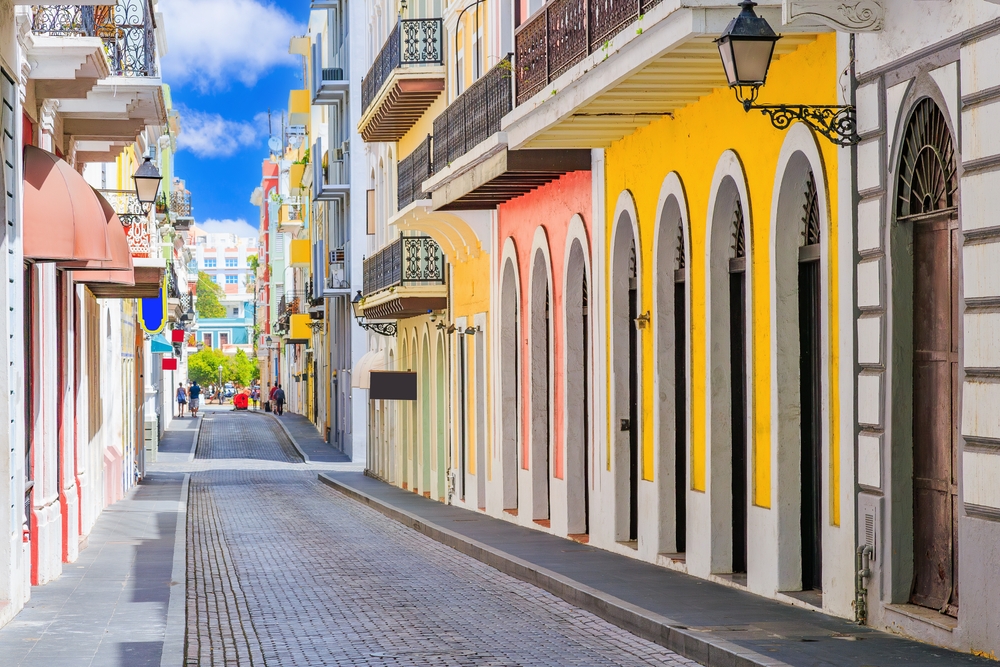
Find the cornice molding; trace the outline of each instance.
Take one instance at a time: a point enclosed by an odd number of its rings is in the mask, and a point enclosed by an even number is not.
[[[799,19],[818,22],[843,32],[873,32],[881,30],[883,26],[885,11],[881,0],[783,0],[783,19],[786,24]]]

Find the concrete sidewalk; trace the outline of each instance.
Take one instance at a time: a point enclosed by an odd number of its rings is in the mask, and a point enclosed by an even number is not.
[[[184,548],[187,484],[186,474],[156,473],[154,464],[142,483],[130,491],[126,498],[104,509],[76,562],[64,564],[61,577],[43,586],[33,587],[28,605],[9,623],[0,630],[0,664],[12,667],[144,667],[179,666],[183,663],[184,635]],[[187,456],[195,430],[186,424],[170,430],[161,443],[160,455]]]
[[[845,620],[802,609],[524,527],[479,513],[436,502],[356,473],[329,473],[318,476],[326,484],[406,525],[506,573],[544,589],[627,630],[710,667],[788,666],[799,667],[927,667],[993,665],[992,661],[942,649],[856,625]]]
[[[304,416],[288,412],[279,417],[275,413],[263,413],[277,420],[293,443],[303,456],[307,463],[339,463],[350,462],[349,458],[340,450],[325,442],[313,424]]]

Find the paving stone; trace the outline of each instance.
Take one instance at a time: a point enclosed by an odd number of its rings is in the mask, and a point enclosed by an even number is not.
[[[554,665],[623,666],[654,665],[677,667],[697,664],[657,645],[634,636],[535,587],[512,578],[409,529],[317,482],[315,469],[294,464],[300,460],[282,431],[271,419],[256,415],[216,413],[202,424],[201,443],[191,467],[188,513],[187,665],[211,666],[236,665],[316,665],[425,667],[430,665],[548,667]]]

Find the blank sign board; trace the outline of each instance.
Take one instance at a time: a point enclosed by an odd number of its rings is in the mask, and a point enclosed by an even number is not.
[[[417,372],[391,371],[376,371],[372,370],[370,376],[369,400],[406,400],[413,401],[417,400]]]

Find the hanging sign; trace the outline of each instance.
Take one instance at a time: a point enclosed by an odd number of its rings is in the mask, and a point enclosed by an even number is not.
[[[184,342],[185,338],[185,331],[182,329],[173,329],[171,332],[171,342],[176,343],[180,343]]]
[[[413,401],[417,400],[417,373],[410,371],[380,371],[372,370],[370,373],[369,400],[402,400]]]
[[[139,321],[144,331],[151,334],[161,332],[165,327],[167,319],[166,278],[164,278],[159,287],[159,295],[156,297],[141,298],[139,305]]]
[[[173,357],[162,357],[162,370],[177,370],[178,366],[177,358]]]

